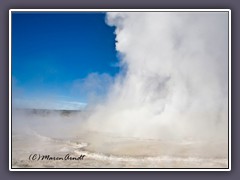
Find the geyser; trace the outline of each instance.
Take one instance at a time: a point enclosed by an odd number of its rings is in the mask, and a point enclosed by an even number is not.
[[[107,97],[103,103],[99,104],[94,108],[94,112],[89,118],[87,122],[86,127],[92,130],[114,133],[123,136],[164,139],[190,139],[227,140],[228,124],[228,16],[227,12],[108,12],[106,18],[106,23],[111,26],[116,26],[116,49],[121,55],[120,64],[124,72],[120,73],[116,78],[113,84],[109,89]]]

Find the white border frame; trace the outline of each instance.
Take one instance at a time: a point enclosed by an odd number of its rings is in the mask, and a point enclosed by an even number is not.
[[[231,171],[231,10],[229,9],[10,9],[9,12],[9,171]],[[30,169],[26,168],[22,169],[18,169],[12,168],[12,145],[11,147],[12,141],[12,126],[11,122],[12,118],[12,74],[11,70],[12,68],[11,47],[12,37],[11,39],[12,31],[12,12],[110,12],[108,11],[115,12],[113,11],[124,12],[130,11],[133,12],[164,12],[168,11],[177,12],[193,12],[197,11],[202,12],[228,12],[228,20],[229,24],[228,25],[229,29],[228,44],[229,44],[228,48],[228,55],[229,53],[228,60],[229,64],[228,75],[229,86],[228,93],[229,94],[228,101],[228,119],[229,131],[228,138],[229,136],[228,143],[229,147],[228,152],[229,158],[228,156],[228,161],[229,167],[225,169],[215,168],[194,168],[190,169],[186,168],[170,168],[164,169],[166,168],[153,169],[149,168],[143,169],[125,169],[121,168],[117,169],[105,169],[101,168],[97,169],[91,168],[93,169],[72,169],[68,168],[64,169],[57,168],[47,169],[41,168],[43,169]]]

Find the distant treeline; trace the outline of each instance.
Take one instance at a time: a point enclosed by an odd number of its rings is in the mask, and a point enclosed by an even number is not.
[[[18,110],[23,111],[29,113],[29,114],[40,115],[47,115],[55,113],[57,113],[64,116],[69,116],[69,115],[81,112],[81,110],[56,110],[52,109],[54,110],[50,109],[39,109],[23,108],[17,108],[19,109],[15,109]]]

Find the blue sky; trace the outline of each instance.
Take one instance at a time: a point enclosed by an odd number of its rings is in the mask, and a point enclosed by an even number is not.
[[[40,104],[39,100],[43,99],[47,99],[49,103],[64,102],[88,103],[88,93],[89,89],[82,87],[87,79],[95,78],[94,81],[104,87],[100,93],[104,94],[111,82],[119,71],[119,67],[115,66],[118,62],[117,54],[115,50],[115,42],[114,27],[108,26],[105,22],[105,13],[70,13],[64,12],[50,13],[42,12],[38,13],[28,12],[14,12],[12,16],[12,73],[13,101],[19,106],[31,106],[33,102]],[[90,91],[99,92],[94,90],[94,85]]]

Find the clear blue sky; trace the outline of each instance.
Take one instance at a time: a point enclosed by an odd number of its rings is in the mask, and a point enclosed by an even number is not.
[[[55,13],[39,12],[14,12],[12,16],[12,66],[13,88],[13,98],[25,100],[51,96],[61,101],[72,100],[87,103],[86,93],[80,91],[78,96],[72,92],[73,85],[75,81],[86,78],[91,73],[101,74],[106,73],[113,78],[119,71],[119,67],[114,66],[118,61],[115,49],[115,42],[114,27],[108,26],[105,22],[105,13],[74,13],[59,12]]]

